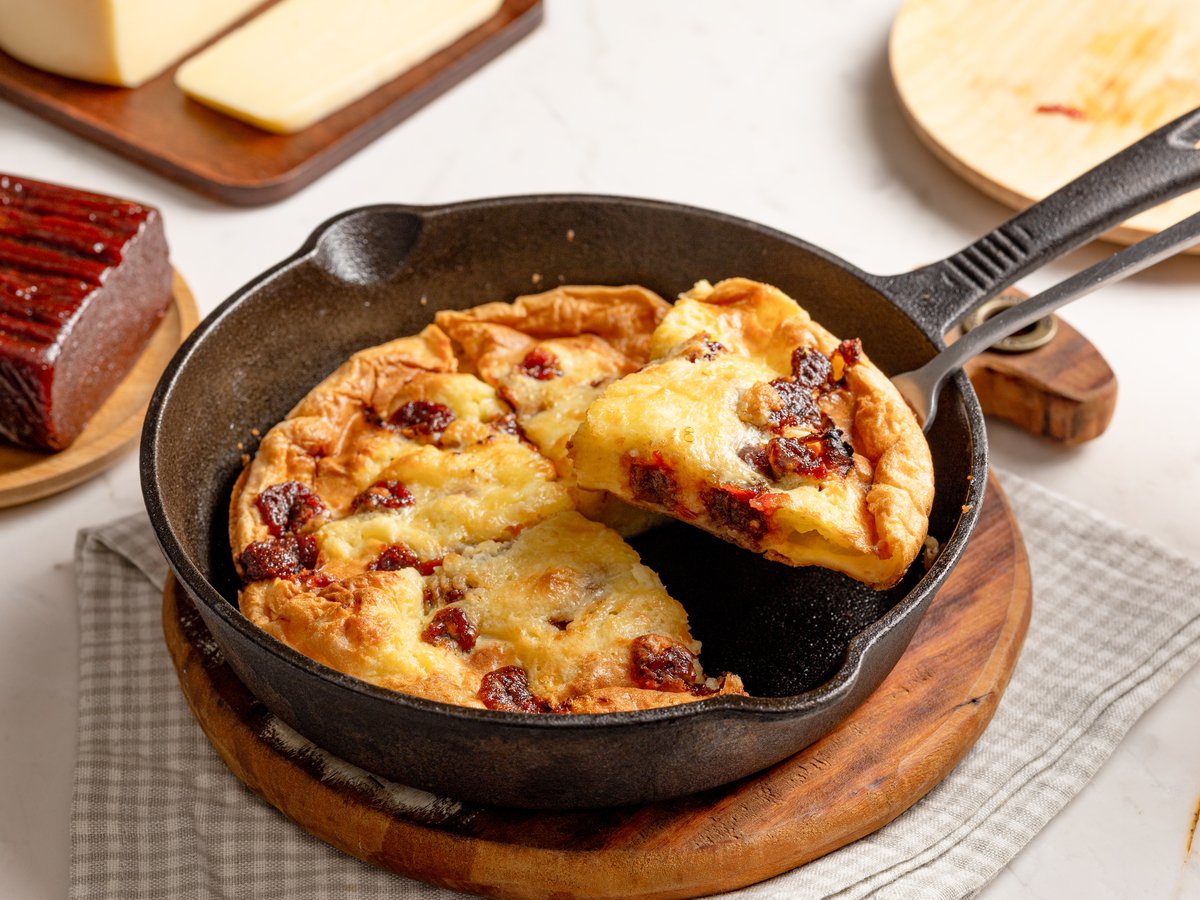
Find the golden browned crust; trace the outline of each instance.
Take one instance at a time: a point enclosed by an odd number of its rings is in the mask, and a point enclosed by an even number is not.
[[[256,575],[239,597],[242,611],[264,630],[326,665],[384,687],[459,705],[577,713],[611,712],[685,703],[715,694],[745,693],[737,676],[705,677],[682,609],[618,534],[589,518],[634,531],[646,524],[643,507],[670,512],[739,542],[741,515],[758,515],[772,527],[747,543],[775,560],[829,565],[881,587],[898,579],[924,541],[933,472],[924,438],[888,381],[865,357],[837,371],[837,385],[821,393],[819,410],[851,438],[855,450],[849,471],[818,486],[790,476],[771,484],[738,454],[772,427],[778,435],[804,437],[805,427],[775,422],[786,401],[777,385],[798,345],[834,356],[839,342],[785,296],[771,287],[736,278],[715,287],[700,285],[671,310],[655,294],[636,288],[570,288],[438,316],[438,323],[418,334],[359,352],[311,391],[263,440],[231,498],[230,540],[240,573]],[[629,495],[631,460],[659,460],[664,453],[681,488],[664,504]],[[309,541],[290,571],[263,575],[256,548]],[[748,492],[756,506],[727,510],[721,523],[712,518],[712,487]],[[282,484],[302,499],[299,518],[289,506],[269,523],[259,503]],[[521,678],[496,693],[494,676],[514,670]],[[577,461],[590,474],[586,489],[575,484]],[[413,409],[437,414],[416,422]]]
[[[744,685],[737,675],[727,674],[718,679],[703,693],[680,692],[671,693],[634,687],[617,687],[601,689],[572,698],[564,704],[562,711],[579,714],[586,713],[602,713],[680,705],[714,696],[729,695],[745,695]]]
[[[463,346],[468,358],[477,359],[484,355],[489,329],[472,329],[474,324],[504,326],[537,341],[583,335],[594,335],[626,359],[638,364],[649,361],[651,334],[670,308],[669,304],[656,294],[640,286],[563,286],[539,294],[522,296],[511,302],[493,302],[462,311],[441,311],[436,316],[438,325]],[[479,335],[483,343],[475,344],[473,335]]]
[[[483,700],[488,673],[518,666],[540,711],[617,711],[682,702],[715,692],[741,692],[736,678],[707,684],[696,661],[690,689],[651,689],[639,683],[632,656],[633,641],[652,632],[687,657],[700,649],[688,631],[686,613],[617,533],[574,512],[572,495],[550,457],[513,432],[511,408],[494,386],[460,370],[453,343],[441,327],[431,326],[418,335],[361,351],[322,382],[268,433],[233,491],[229,535],[240,574],[256,576],[240,593],[241,611],[265,631],[325,665],[379,685],[427,698],[467,706],[494,705]],[[617,347],[590,333],[543,341],[578,363],[578,371],[621,373],[635,367]],[[308,540],[317,558],[265,576],[257,559],[284,541]],[[472,341],[484,371],[501,359],[506,340],[535,340],[489,321]],[[267,521],[261,499],[293,482],[305,504],[302,517]],[[544,334],[554,308],[570,327],[589,323],[589,306],[558,302],[533,315]],[[436,430],[407,427],[407,411],[415,405],[442,409]],[[655,301],[639,295],[630,304],[658,321]],[[645,352],[649,331],[615,345]],[[449,322],[460,336],[472,330],[460,320]],[[601,289],[580,289],[595,302]]]
[[[346,515],[354,498],[386,472],[397,460],[410,458],[426,444],[379,425],[409,402],[440,402],[451,407],[456,417],[439,437],[438,448],[461,449],[483,444],[476,452],[487,457],[486,447],[501,443],[519,444],[518,439],[503,430],[503,418],[510,410],[491,389],[471,376],[459,373],[448,337],[433,325],[419,333],[358,352],[302,399],[286,418],[263,437],[254,460],[239,480],[231,498],[230,542],[236,556],[252,543],[266,540],[271,535],[254,505],[256,497],[269,486],[296,481],[319,496],[327,511],[309,522],[308,531]],[[531,465],[540,466],[543,480],[553,481],[553,469],[531,459]]]
[[[921,429],[893,386],[863,352],[847,364],[838,341],[791,299],[773,287],[738,277],[713,286],[703,282],[682,297],[652,336],[653,363],[613,384],[589,407],[585,421],[572,440],[578,482],[585,488],[606,490],[629,502],[668,513],[783,563],[831,567],[881,589],[899,581],[923,547],[933,495],[933,464]],[[793,353],[799,348],[820,353],[831,371],[814,400],[816,421],[788,421],[785,394],[793,380]],[[813,465],[786,467],[775,454],[799,444],[813,453],[830,445],[839,455],[828,473]],[[832,444],[821,444],[821,435],[833,435]]]

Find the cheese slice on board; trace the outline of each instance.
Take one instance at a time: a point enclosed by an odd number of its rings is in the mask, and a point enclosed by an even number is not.
[[[147,82],[264,1],[260,0],[0,0],[0,48],[24,63],[57,74],[100,83],[132,87]]]
[[[285,0],[184,64],[176,74],[176,84],[193,99],[265,129],[280,133],[292,133],[303,129],[379,87],[486,21],[499,9],[502,0]]]

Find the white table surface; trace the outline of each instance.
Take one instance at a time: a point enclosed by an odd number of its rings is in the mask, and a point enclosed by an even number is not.
[[[889,0],[736,3],[711,0],[547,0],[546,23],[533,36],[299,195],[270,207],[246,210],[219,206],[9,105],[0,104],[0,170],[145,200],[163,211],[175,265],[190,282],[203,314],[261,270],[297,249],[313,226],[346,207],[389,201],[428,203],[525,192],[581,191],[652,197],[698,205],[760,221],[816,243],[870,271],[896,272],[948,255],[1005,219],[1007,210],[960,182],[921,146],[901,117],[885,64],[887,31],[898,4]],[[71,552],[76,530],[142,509],[134,452],[102,476],[59,496],[0,512],[0,554],[5,574],[0,612],[0,897],[62,897],[68,888],[70,798],[75,742],[78,633]],[[1200,555],[1200,430],[1193,410],[1200,311],[1200,258],[1176,259],[1071,308],[1065,316],[1102,349],[1121,379],[1120,403],[1108,433],[1090,444],[1066,451],[998,423],[990,426],[994,460],[1191,556]],[[982,893],[987,898],[1200,898],[1200,841],[1187,860],[1184,847],[1200,795],[1200,669],[1194,670],[1139,722],[1090,785]],[[1041,288],[1109,250],[1097,244],[1026,280],[1025,287]]]

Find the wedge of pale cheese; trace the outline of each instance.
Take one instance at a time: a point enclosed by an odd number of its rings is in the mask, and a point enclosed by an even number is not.
[[[264,1],[260,0],[0,0],[0,48],[24,63],[57,74],[94,82],[133,87],[150,80]]]
[[[303,129],[379,87],[486,21],[499,9],[502,0],[284,0],[183,65],[176,74],[176,84],[193,99],[272,132],[292,133]]]

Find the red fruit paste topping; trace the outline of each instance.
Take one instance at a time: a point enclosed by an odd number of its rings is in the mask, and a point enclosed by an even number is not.
[[[773,478],[779,480],[790,474],[797,474],[822,481],[833,475],[844,477],[853,465],[853,449],[843,433],[834,426],[824,432],[804,438],[776,437],[769,442],[766,448],[767,461]]]
[[[787,427],[807,427],[814,428],[819,426],[823,414],[817,404],[813,389],[797,381],[786,379],[778,379],[770,383],[782,402],[781,407],[770,414],[770,425],[778,430]]]
[[[513,435],[524,440],[525,436],[514,413],[508,413],[488,422],[492,427],[501,432]]]
[[[791,362],[794,382],[810,390],[817,390],[823,388],[831,378],[832,372],[832,366],[829,358],[817,350],[799,347],[793,351]]]
[[[839,345],[834,352],[834,356],[840,356],[842,360],[844,367],[850,367],[855,365],[859,362],[862,350],[860,338],[844,339]]]
[[[684,353],[684,357],[690,362],[706,361],[714,358],[721,352],[725,351],[726,347],[717,341],[713,340],[707,333],[702,333],[695,345],[691,347]]]
[[[751,541],[758,542],[770,529],[770,516],[778,504],[778,495],[766,493],[750,488],[743,488],[730,485],[722,485],[704,492],[704,502],[711,520],[716,524],[734,533],[748,537]]]
[[[661,635],[647,634],[635,638],[631,646],[631,675],[635,683],[645,689],[673,692],[684,692],[694,690],[699,680],[699,672],[696,657],[688,648]]]
[[[403,544],[395,544],[386,547],[368,567],[369,571],[395,571],[403,569],[416,567],[420,566],[420,560],[410,548]]]
[[[425,587],[423,594],[423,608],[427,612],[440,606],[456,602],[465,596],[465,591],[461,588],[437,584]]]
[[[773,380],[770,384],[780,399],[780,406],[770,413],[768,426],[779,435],[762,446],[745,446],[738,453],[740,458],[765,477],[778,481],[791,473],[822,480],[832,475],[846,476],[853,464],[853,449],[847,437],[820,408],[818,401],[823,394],[841,386],[842,382],[834,379],[834,366],[831,358],[814,349],[799,347],[792,354],[792,377]],[[727,490],[713,493],[709,498],[710,512],[714,517],[726,520],[731,529],[758,531],[761,526],[754,524],[759,517],[745,509],[746,504]],[[842,341],[832,354],[832,360],[840,361],[843,371],[861,361],[861,341],[855,338]],[[803,436],[785,436],[781,433],[788,428],[807,429],[813,433]]]
[[[765,477],[771,477],[773,473],[770,464],[766,446],[747,445],[738,450],[738,457],[750,467]]]
[[[415,501],[403,483],[395,480],[379,480],[355,497],[351,504],[353,512],[373,511],[383,509],[396,509],[410,505]]]
[[[319,551],[315,537],[311,535],[296,536],[291,533],[280,537],[250,544],[239,557],[245,580],[249,582],[277,578],[288,578],[317,567]]]
[[[673,473],[673,467],[665,461],[660,453],[655,452],[649,462],[643,462],[634,457],[628,457],[630,491],[634,499],[672,509],[677,506],[678,485]]]
[[[549,712],[549,703],[535,696],[530,689],[527,674],[524,669],[518,666],[507,666],[492,671],[483,676],[478,696],[487,709],[532,713]]]
[[[460,607],[449,606],[441,609],[436,613],[423,631],[421,637],[423,641],[433,644],[453,645],[464,652],[469,652],[475,645],[477,638],[477,627]]]
[[[563,375],[557,355],[541,347],[533,347],[525,356],[518,368],[522,374],[540,380],[550,380]]]
[[[415,567],[420,575],[427,576],[433,574],[436,569],[443,565],[443,558],[436,558],[427,561],[419,562]]]
[[[310,520],[324,511],[325,507],[318,496],[308,487],[300,482],[289,481],[268,487],[259,494],[255,502],[262,518],[272,536],[278,537],[286,532],[297,532]]]
[[[400,429],[405,436],[435,438],[445,431],[455,419],[453,411],[443,404],[422,400],[408,401],[398,408],[389,419],[389,424]]]

